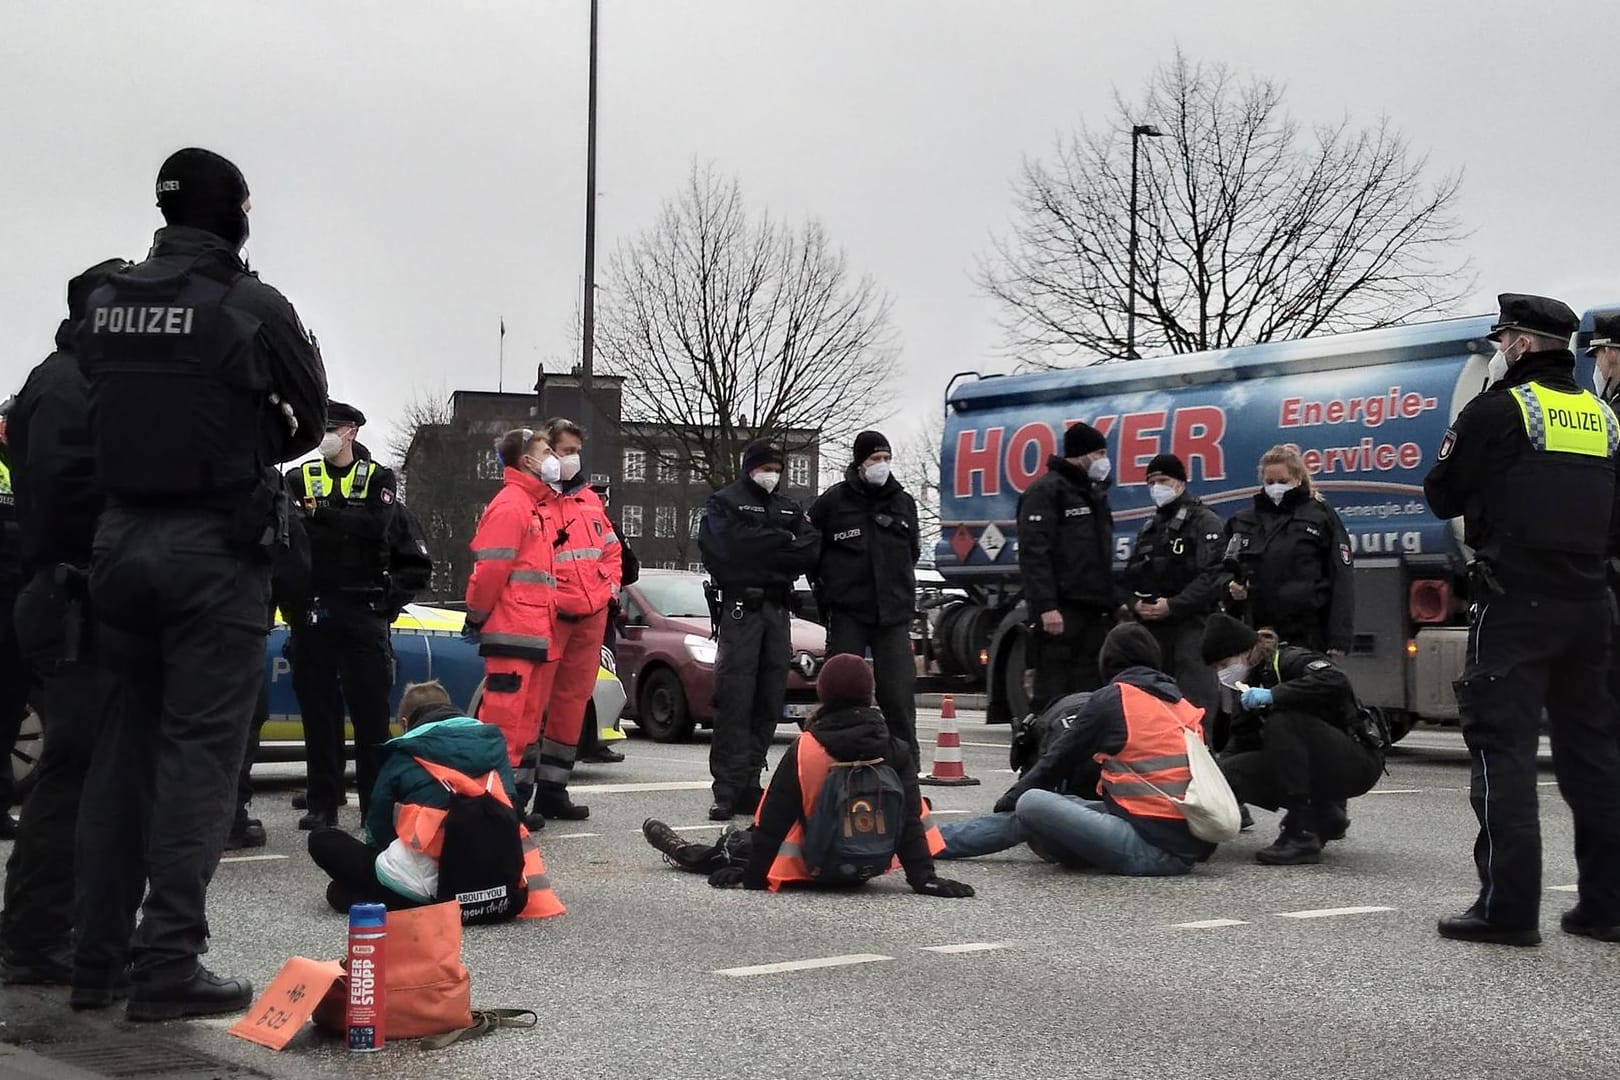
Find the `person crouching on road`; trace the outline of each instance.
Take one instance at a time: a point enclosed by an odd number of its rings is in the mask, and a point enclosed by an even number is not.
[[[1230,616],[1215,613],[1207,622],[1202,649],[1205,661],[1215,666],[1221,684],[1239,693],[1238,706],[1220,764],[1239,802],[1287,811],[1276,843],[1256,854],[1257,861],[1270,866],[1319,863],[1324,842],[1342,838],[1350,823],[1341,801],[1370,791],[1383,769],[1383,739],[1362,715],[1348,676],[1321,652],[1281,643],[1271,631],[1258,632]]]
[[[1055,702],[1052,711],[1074,709],[1074,715],[1050,718],[1065,729],[1051,740],[1034,766],[996,802],[993,814],[940,827],[946,846],[941,858],[965,858],[994,853],[1027,842],[1053,861],[1076,868],[1090,867],[1125,876],[1171,876],[1184,874],[1213,853],[1216,845],[1194,837],[1173,798],[1185,793],[1192,779],[1182,729],[1202,733],[1202,711],[1185,700],[1175,682],[1162,672],[1162,654],[1153,634],[1140,624],[1124,624],[1109,631],[1099,655],[1099,671],[1108,684],[1090,695],[1072,695]],[[1089,758],[1101,765],[1100,801],[1058,792]]]
[[[549,884],[539,850],[512,812],[514,784],[502,733],[454,708],[442,684],[435,682],[408,685],[401,701],[400,722],[406,733],[383,744],[378,779],[369,804],[363,841],[336,827],[311,832],[309,855],[332,879],[326,894],[330,907],[344,913],[355,903],[381,903],[394,910],[460,898],[465,922],[491,922],[514,918],[544,918],[565,913]],[[506,811],[502,821],[516,833],[491,842],[452,825],[457,796],[473,796],[466,803],[486,803],[485,795]],[[462,879],[487,878],[502,883],[470,896],[456,887]],[[498,825],[499,810],[479,804],[476,826]],[[511,861],[521,864],[521,872],[501,864]]]
[[[516,428],[502,436],[497,449],[504,468],[503,486],[483,511],[471,545],[475,565],[466,590],[467,615],[464,636],[478,643],[487,674],[478,719],[499,729],[505,737],[510,767],[517,770],[526,748],[536,740],[546,705],[543,666],[558,655],[553,642],[556,604],[555,555],[561,534],[555,496],[549,485],[561,478],[561,464],[543,433]],[[533,793],[533,778],[525,776],[518,781],[516,806],[526,806]]]
[[[838,860],[821,861],[816,854],[818,837],[851,830],[870,839],[887,833],[887,853],[867,864],[883,874],[898,861],[915,893],[955,899],[974,896],[971,885],[936,877],[933,856],[942,843],[929,825],[908,743],[889,729],[882,713],[873,707],[874,682],[870,667],[859,657],[843,653],[828,660],[816,683],[821,707],[783,757],[762,800],[752,830],[726,832],[714,846],[685,841],[665,823],[649,818],[643,825],[644,836],[677,868],[707,875],[713,887],[781,890],[786,885],[849,885],[863,883],[868,874],[839,874]],[[848,799],[823,797],[835,772],[847,770],[848,784],[832,793],[848,792]],[[870,778],[889,788],[872,794],[864,786]]]

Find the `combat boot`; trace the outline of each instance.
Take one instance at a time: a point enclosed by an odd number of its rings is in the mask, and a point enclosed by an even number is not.
[[[1271,866],[1316,864],[1321,861],[1323,842],[1316,828],[1315,815],[1309,807],[1297,807],[1289,810],[1284,818],[1278,839],[1269,847],[1256,853],[1258,863]]]
[[[536,784],[534,803],[534,808],[537,813],[549,820],[579,821],[589,819],[589,806],[572,803],[567,788],[559,784],[548,783]]]

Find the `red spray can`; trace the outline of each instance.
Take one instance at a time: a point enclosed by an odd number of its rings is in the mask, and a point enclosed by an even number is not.
[[[348,964],[348,993],[345,1014],[346,1044],[349,1051],[370,1052],[382,1049],[385,1041],[384,1020],[385,1002],[384,967],[383,961],[386,938],[386,907],[380,904],[354,904],[349,913]]]

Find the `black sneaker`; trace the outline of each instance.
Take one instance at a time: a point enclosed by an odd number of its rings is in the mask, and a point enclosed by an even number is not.
[[[1318,827],[1316,831],[1323,842],[1342,840],[1346,835],[1351,822],[1347,810],[1347,804],[1343,802],[1313,803],[1316,814]]]
[[[611,749],[604,745],[596,747],[580,755],[579,760],[584,763],[599,764],[621,763],[626,759],[624,754]]]
[[[718,799],[710,808],[708,812],[708,820],[720,822],[729,822],[734,815],[732,804]]]
[[[338,816],[336,811],[311,810],[301,817],[298,823],[298,828],[303,831],[312,831],[323,828],[336,828],[338,824]]]
[[[264,847],[267,843],[267,833],[259,819],[237,819],[227,837],[225,847],[227,851]]]
[[[1318,864],[1321,860],[1322,839],[1314,833],[1284,829],[1271,846],[1256,853],[1256,859],[1260,864],[1273,866]]]
[[[1538,927],[1511,927],[1490,922],[1473,907],[1461,914],[1441,918],[1438,923],[1438,933],[1443,937],[1454,940],[1522,947],[1538,946],[1542,939]]]
[[[73,972],[70,956],[64,949],[64,955],[41,955],[21,958],[10,954],[0,961],[0,985],[61,986],[71,985]]]
[[[1620,923],[1595,920],[1588,917],[1580,905],[1565,912],[1560,921],[1562,930],[1567,934],[1586,937],[1599,941],[1610,943],[1620,943]]]
[[[252,1002],[253,994],[251,983],[246,980],[221,978],[200,965],[191,978],[178,982],[155,985],[142,985],[132,988],[125,1018],[135,1022],[150,1022],[244,1012]]]
[[[580,821],[588,819],[590,812],[588,806],[573,803],[565,787],[548,785],[537,787],[534,800],[534,810],[548,820]]]

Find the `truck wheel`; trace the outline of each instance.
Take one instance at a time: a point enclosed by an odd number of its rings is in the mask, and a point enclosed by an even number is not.
[[[1004,647],[1001,651],[1004,657],[1000,683],[1012,723],[1016,724],[1031,712],[1031,698],[1026,686],[1026,673],[1028,666],[1028,654],[1029,636],[1027,631],[1020,629],[1008,633],[1004,641]]]
[[[683,687],[675,671],[660,667],[643,678],[636,719],[636,724],[655,741],[667,743],[687,741],[691,736],[695,723],[690,715]]]

